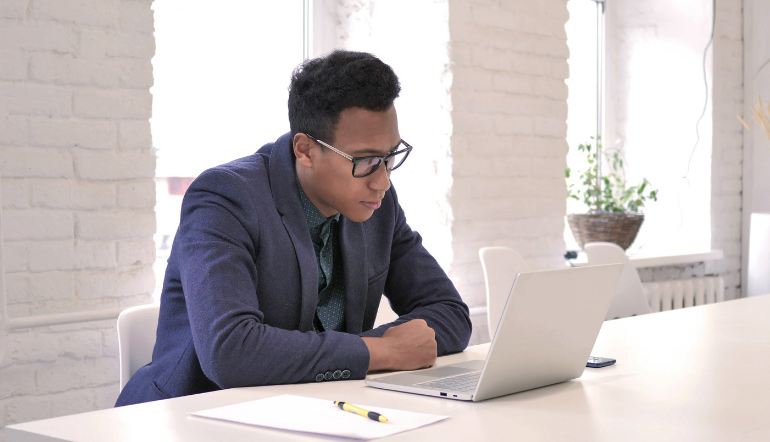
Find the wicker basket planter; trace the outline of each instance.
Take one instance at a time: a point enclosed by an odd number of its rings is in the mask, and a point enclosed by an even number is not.
[[[568,223],[577,242],[582,249],[587,242],[611,242],[617,244],[625,250],[634,242],[645,215],[638,213],[610,212],[601,212],[599,213],[575,214],[568,214]]]

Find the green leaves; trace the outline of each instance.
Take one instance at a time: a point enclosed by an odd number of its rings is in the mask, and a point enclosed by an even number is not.
[[[647,200],[657,201],[658,190],[649,190],[652,184],[645,178],[640,185],[627,186],[625,180],[623,158],[618,151],[603,151],[599,138],[593,146],[594,137],[591,142],[578,145],[578,151],[585,154],[588,166],[577,178],[577,183],[574,179],[568,185],[568,197],[583,202],[591,212],[639,212]],[[572,170],[568,167],[565,172],[565,176],[568,181],[572,178]],[[599,155],[601,155],[602,175],[599,177]]]

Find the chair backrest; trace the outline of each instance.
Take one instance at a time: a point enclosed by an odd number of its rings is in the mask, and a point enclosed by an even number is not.
[[[118,317],[117,324],[119,351],[120,379],[120,389],[121,391],[133,374],[139,369],[151,361],[153,349],[155,343],[159,312],[159,304],[149,304],[127,308],[122,311]]]
[[[387,298],[385,296],[381,296],[380,304],[379,306],[377,315],[373,327],[376,328],[381,325],[389,323],[394,321],[398,319],[398,316],[392,309]]]
[[[518,273],[528,271],[527,266],[521,255],[511,248],[498,246],[479,248],[479,254],[484,274],[486,289],[488,326],[490,339],[493,338],[515,278]]]
[[[623,263],[624,267],[620,282],[605,319],[614,319],[651,313],[652,311],[644,294],[642,284],[637,272],[623,249],[616,244],[607,242],[594,242],[583,245],[590,265],[595,265],[619,263]]]

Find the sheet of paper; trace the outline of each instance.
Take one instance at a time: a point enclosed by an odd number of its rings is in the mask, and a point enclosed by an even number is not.
[[[339,409],[332,401],[292,395],[282,395],[191,413],[197,416],[271,428],[328,435],[357,439],[374,439],[425,426],[449,418],[446,416],[409,412],[356,403],[359,407],[382,414],[390,420],[386,423],[379,422]]]

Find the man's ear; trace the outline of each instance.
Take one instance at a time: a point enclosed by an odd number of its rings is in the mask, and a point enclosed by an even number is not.
[[[306,135],[302,133],[296,133],[293,139],[293,149],[297,162],[308,168],[312,168],[311,152],[314,148],[312,140]]]

